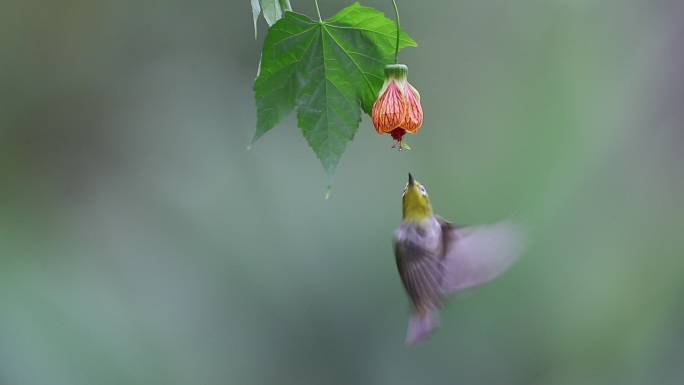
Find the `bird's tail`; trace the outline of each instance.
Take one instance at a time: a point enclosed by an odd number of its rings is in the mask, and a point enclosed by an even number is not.
[[[421,313],[414,311],[412,312],[410,317],[406,339],[406,345],[409,346],[423,342],[434,330],[440,326],[439,318],[436,309],[429,309],[426,311]]]

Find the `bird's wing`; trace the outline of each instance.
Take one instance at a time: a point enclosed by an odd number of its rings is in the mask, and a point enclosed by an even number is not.
[[[400,253],[397,249],[399,246],[395,243],[395,253],[397,266],[400,274],[401,279],[414,307],[419,311],[427,311],[430,306],[439,304],[441,300],[441,292],[440,283],[443,281],[442,276],[443,270],[440,266],[440,258],[436,255],[432,255],[422,251]]]
[[[510,221],[504,221],[491,225],[472,227],[457,227],[441,219],[445,252],[442,264],[443,270],[441,288],[444,293],[451,293],[483,284],[497,277],[512,265],[520,256],[524,247],[524,239],[521,227]]]

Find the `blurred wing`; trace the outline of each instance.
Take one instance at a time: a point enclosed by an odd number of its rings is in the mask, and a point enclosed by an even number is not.
[[[437,256],[413,253],[414,256],[400,256],[400,253],[395,250],[397,266],[404,286],[414,306],[419,310],[427,310],[428,305],[439,303],[441,294],[440,282],[442,282],[442,275],[443,271],[440,267],[440,262]]]
[[[446,221],[440,220],[443,230],[445,246],[445,257],[443,261],[443,278],[441,289],[446,293],[451,293],[483,284],[497,277],[511,266],[520,256],[524,247],[524,239],[521,227],[510,221],[504,221],[492,225],[473,227],[455,227]]]

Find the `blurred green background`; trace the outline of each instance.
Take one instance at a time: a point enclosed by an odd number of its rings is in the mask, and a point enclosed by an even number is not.
[[[403,26],[420,46],[402,51],[401,61],[410,67],[409,81],[420,90],[426,119],[419,135],[406,137],[413,151],[391,151],[391,138],[376,134],[367,116],[340,162],[331,199],[324,200],[326,176],[290,117],[246,151],[256,126],[252,86],[267,25],[261,18],[255,42],[249,0],[200,1],[5,0],[0,3],[0,384],[669,384],[684,384],[684,56],[684,2],[676,0],[399,2]],[[500,279],[470,295],[460,296],[442,314],[443,327],[425,344],[409,349],[403,347],[408,308],[391,251],[391,234],[400,221],[400,199],[409,171],[427,186],[438,214],[460,223],[487,223],[515,214],[529,226],[530,246],[522,260]],[[351,1],[320,1],[322,17],[330,17]],[[294,10],[315,17],[314,1],[291,0]],[[390,1],[364,2],[394,18]]]

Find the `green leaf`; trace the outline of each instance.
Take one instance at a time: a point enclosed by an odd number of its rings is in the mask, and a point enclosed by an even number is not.
[[[281,8],[283,12],[288,11],[292,11],[291,5],[289,1],[290,0],[279,0],[279,3]]]
[[[291,6],[288,0],[251,0],[251,2],[255,32],[255,39],[257,34],[257,21],[263,7],[264,17],[270,27],[271,26],[280,19],[285,11],[291,11]]]
[[[253,20],[255,32],[255,40],[257,36],[257,23],[258,17],[261,12],[261,7],[259,3],[259,0],[251,0],[251,3],[253,15]]]
[[[263,14],[269,26],[271,26],[283,17],[283,11],[280,2],[277,0],[259,0],[263,10]]]
[[[396,24],[378,11],[355,3],[330,19],[321,22],[312,20],[303,15],[289,12],[270,28],[265,39],[259,75],[255,81],[254,88],[257,107],[257,128],[252,144],[277,124],[296,107],[298,124],[305,138],[321,162],[328,177],[328,187],[332,185],[336,167],[347,143],[352,140],[358,128],[361,117],[360,107],[370,115],[374,101],[382,85],[385,65],[393,62],[396,39]],[[417,44],[402,31],[400,38],[400,48]]]

